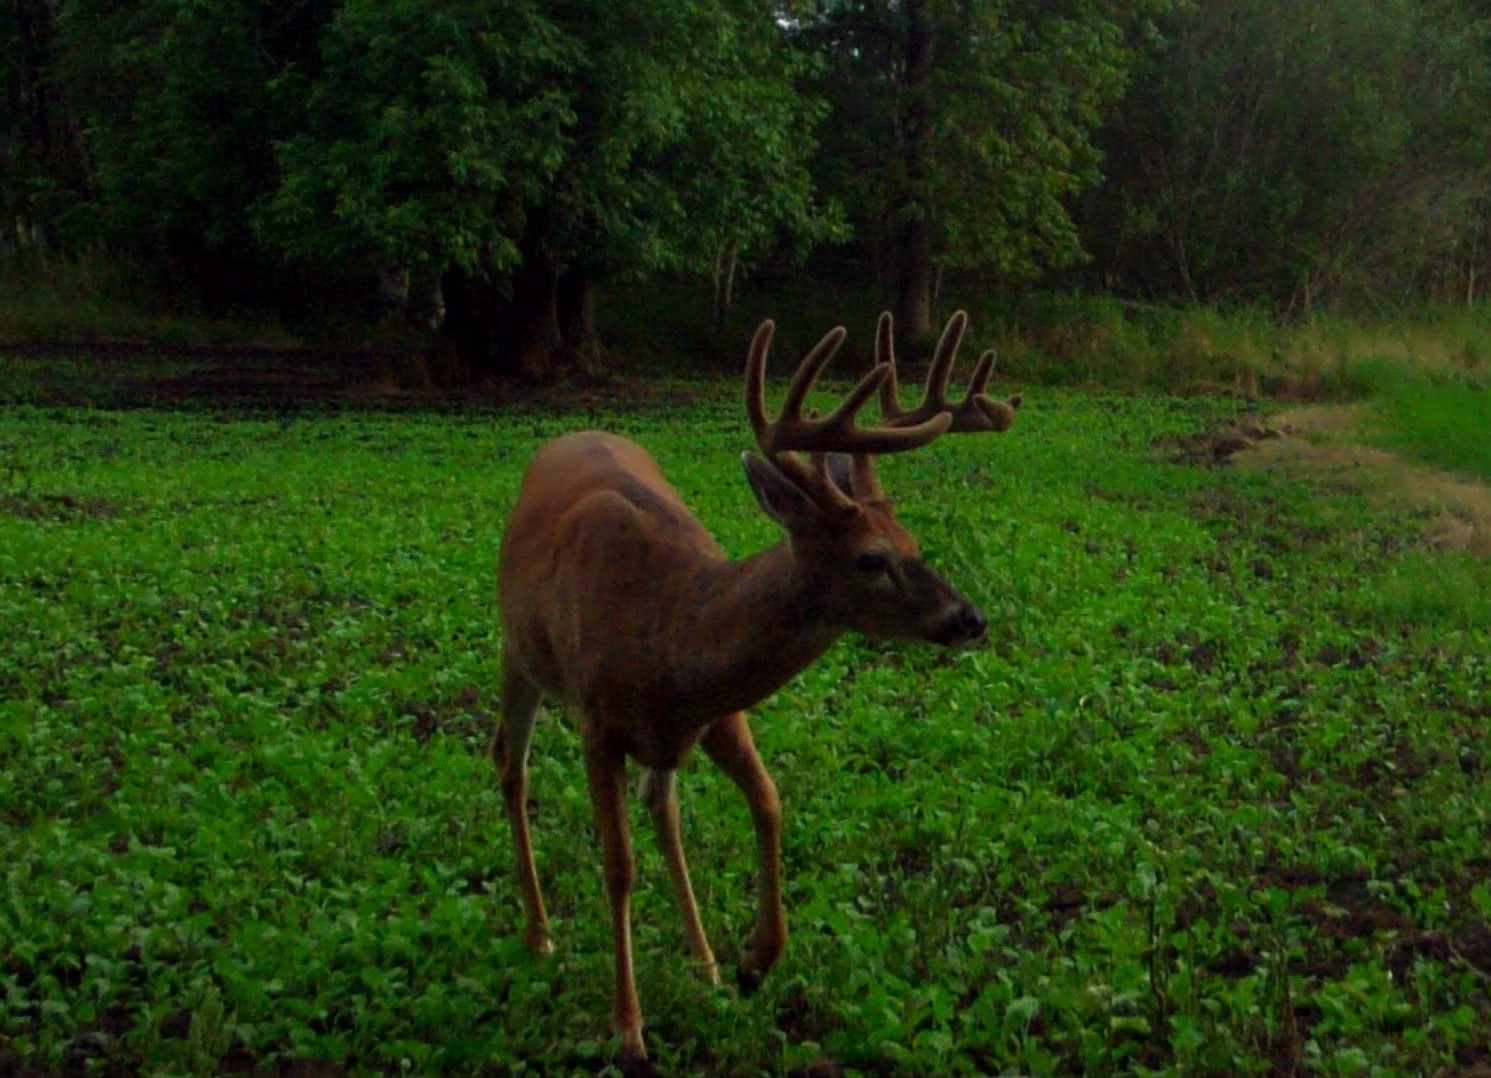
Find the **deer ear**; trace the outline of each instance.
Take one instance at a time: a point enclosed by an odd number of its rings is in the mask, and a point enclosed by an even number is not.
[[[838,453],[829,453],[826,459],[826,470],[830,479],[839,490],[847,497],[854,498],[858,496],[854,484],[852,465],[852,459],[848,454]]]
[[[741,458],[749,484],[765,513],[789,531],[820,518],[822,514],[817,505],[808,494],[768,460],[746,451]]]

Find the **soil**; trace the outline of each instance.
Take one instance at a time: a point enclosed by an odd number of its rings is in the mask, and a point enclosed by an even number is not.
[[[66,386],[52,387],[54,403],[98,403],[99,396],[115,405],[156,407],[179,405],[217,408],[288,411],[335,409],[407,410],[475,407],[549,411],[558,409],[624,412],[642,408],[688,406],[702,393],[675,379],[591,372],[575,368],[558,369],[547,379],[463,379],[437,357],[415,357],[368,351],[336,351],[298,347],[162,345],[141,342],[113,341],[44,345],[0,344],[0,353],[84,365],[89,371],[86,389],[79,395]]]
[[[1383,502],[1406,506],[1425,515],[1424,540],[1431,546],[1491,556],[1491,485],[1459,478],[1429,467],[1411,463],[1390,452],[1358,443],[1355,438],[1369,420],[1366,405],[1318,405],[1283,413],[1273,418],[1270,425],[1283,436],[1256,443],[1238,457],[1240,466],[1311,472]]]
[[[1407,508],[1424,519],[1423,537],[1427,546],[1491,556],[1491,485],[1458,477],[1405,460],[1391,452],[1361,443],[1370,420],[1370,407],[1363,404],[1327,404],[1304,407],[1268,416],[1239,420],[1220,430],[1161,447],[1177,462],[1213,465],[1223,464],[1307,476],[1383,503]]]

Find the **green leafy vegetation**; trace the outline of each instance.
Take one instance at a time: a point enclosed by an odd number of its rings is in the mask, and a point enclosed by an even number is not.
[[[991,615],[990,645],[955,654],[848,639],[756,711],[754,729],[786,800],[785,871],[792,936],[784,960],[753,998],[711,989],[690,971],[661,860],[638,808],[635,934],[652,1053],[665,1073],[783,1074],[832,1059],[852,1074],[1446,1073],[1491,1062],[1491,861],[1487,858],[1491,621],[1445,591],[1487,590],[1484,565],[1422,551],[1412,515],[1279,474],[1174,464],[1169,447],[1232,417],[1226,401],[1046,391],[1031,395],[1013,432],[1000,439],[956,438],[885,465],[882,477],[927,553]],[[576,739],[560,720],[540,725],[532,765],[537,860],[559,939],[555,958],[525,954],[501,803],[486,750],[495,710],[493,565],[502,524],[529,452],[548,436],[600,424],[643,440],[703,520],[737,556],[776,539],[734,463],[745,440],[733,383],[567,417],[548,410],[124,409],[69,404],[88,378],[42,380],[46,362],[7,360],[0,438],[0,728],[0,1065],[44,1072],[596,1073],[609,1059],[610,936]],[[731,783],[697,760],[681,776],[684,824],[696,889],[722,959],[732,959],[753,911],[751,824]]]

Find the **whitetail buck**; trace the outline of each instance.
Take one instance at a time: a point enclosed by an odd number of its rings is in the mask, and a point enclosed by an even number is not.
[[[539,448],[526,473],[500,549],[499,576],[502,629],[502,716],[493,747],[514,845],[529,947],[543,953],[551,949],[545,908],[534,866],[527,813],[527,757],[539,698],[546,693],[578,713],[589,791],[594,804],[614,933],[615,975],[613,1017],[624,1063],[645,1067],[642,1021],[634,982],[628,910],[634,872],[624,797],[627,755],[645,768],[640,792],[656,828],[682,915],[688,950],[716,985],[719,973],[699,917],[680,840],[675,773],[696,742],[741,789],[749,805],[759,848],[759,908],[736,973],[742,990],[751,991],[779,957],[785,941],[779,874],[780,806],[776,789],[756,750],[744,712],[818,658],[845,630],[953,645],[983,636],[985,617],[919,557],[916,540],[897,523],[876,476],[874,455],[915,449],[950,431],[1003,431],[1011,425],[1019,397],[1000,402],[985,395],[994,353],[981,357],[965,400],[952,406],[944,395],[967,317],[960,311],[949,322],[936,348],[922,405],[905,412],[897,401],[890,315],[880,316],[875,365],[830,416],[802,415],[805,396],[846,335],[841,327],[829,332],[801,362],[776,422],[764,414],[764,366],[774,324],[764,321],[750,344],[746,369],[746,410],[762,455],[743,454],[746,477],[763,510],[787,531],[787,539],[741,562],[729,560],[640,445],[599,431],[565,435]],[[879,391],[882,425],[858,428],[854,416]]]

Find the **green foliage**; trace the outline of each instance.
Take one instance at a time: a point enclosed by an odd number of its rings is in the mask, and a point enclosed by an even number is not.
[[[1491,630],[1491,566],[1484,556],[1464,552],[1439,555],[1416,553],[1404,558],[1378,581],[1378,588],[1363,597],[1362,610],[1367,616],[1392,622],[1430,622],[1473,631]]]
[[[756,735],[784,793],[790,942],[783,963],[754,998],[709,989],[689,971],[662,862],[638,810],[636,944],[652,1048],[666,1072],[782,1073],[827,1056],[859,1074],[1269,1073],[1281,1059],[1328,1073],[1435,1073],[1491,1054],[1485,839],[1491,783],[1484,747],[1491,627],[1432,597],[1433,574],[1485,585],[1483,568],[1412,552],[1417,522],[1347,494],[1270,475],[1174,466],[1152,441],[1188,437],[1228,417],[1224,403],[1048,391],[1032,394],[1014,431],[999,438],[953,437],[883,467],[884,480],[929,557],[983,604],[993,623],[987,649],[955,653],[846,640],[757,711]],[[609,936],[576,737],[562,720],[540,725],[532,759],[539,867],[560,937],[554,959],[525,955],[500,800],[488,756],[497,638],[491,574],[502,521],[529,453],[547,436],[598,424],[641,438],[728,550],[742,555],[777,537],[737,473],[744,436],[733,386],[690,386],[695,400],[601,413],[119,411],[14,401],[34,369],[6,359],[0,419],[0,875],[0,1061],[46,1071],[596,1073],[608,1060]],[[682,775],[684,823],[697,891],[723,958],[732,957],[752,913],[750,820],[731,783],[697,762]]]
[[[266,85],[276,63],[288,58],[278,55],[260,3],[244,0],[212,5],[175,0],[139,0],[121,5],[110,0],[77,0],[59,7],[57,71],[70,92],[90,160],[93,197],[77,216],[70,239],[80,247],[100,238],[158,264],[174,258],[199,259],[206,252],[234,249],[246,254],[252,247],[245,210],[272,186],[270,141],[279,125]]]
[[[1317,0],[1287,5],[1224,0],[1180,7],[1164,24],[1165,47],[1149,54],[1133,90],[1105,134],[1110,180],[1088,219],[1090,241],[1103,256],[1108,277],[1151,292],[1200,299],[1266,300],[1299,312],[1336,303],[1385,306],[1443,289],[1458,298],[1484,269],[1482,246],[1491,181],[1486,171],[1485,103],[1491,93],[1491,43],[1485,21],[1455,4],[1409,0]]]
[[[827,4],[798,30],[800,40],[824,60],[820,89],[832,103],[836,120],[825,132],[820,173],[829,189],[842,198],[862,239],[878,258],[896,227],[909,215],[923,215],[934,224],[936,260],[945,266],[983,270],[998,280],[1026,280],[1081,259],[1082,252],[1072,215],[1073,198],[1100,180],[1094,139],[1105,109],[1119,96],[1135,58],[1128,32],[1166,4],[1070,3],[1035,5],[1011,2],[921,4],[934,41],[931,75],[923,86],[909,83],[905,50],[909,5],[857,1]],[[914,96],[928,111],[925,158],[912,146],[907,106]]]
[[[545,241],[556,249],[560,260],[612,275],[635,275],[659,269],[707,270],[721,251],[733,247],[748,252],[774,240],[780,229],[806,243],[829,233],[834,222],[815,205],[806,161],[814,145],[813,130],[823,114],[817,102],[798,93],[793,81],[800,65],[760,6],[745,0],[599,3],[580,4],[568,12],[565,27],[582,45],[584,59],[577,73],[575,144],[551,196],[535,207],[553,222]]]
[[[828,225],[815,206],[802,156],[819,111],[792,87],[793,59],[757,7],[723,2],[599,3],[549,7],[519,0],[438,9],[405,0],[349,0],[339,6],[321,41],[321,66],[291,69],[272,83],[273,96],[298,120],[292,134],[275,144],[281,180],[256,214],[261,237],[292,257],[317,262],[353,257],[420,267],[507,271],[538,257],[593,273],[640,273],[667,267],[704,268],[726,245],[748,248],[773,238],[779,227],[811,240]]]
[[[1127,299],[1261,305],[1290,317],[1399,310],[1425,300],[1474,305],[1491,279],[1491,181],[1485,116],[1491,97],[1491,20],[1473,0],[1220,0],[1209,2],[850,0],[766,7],[744,0],[416,3],[412,0],[224,0],[17,0],[0,31],[0,249],[130,258],[170,301],[201,298],[218,311],[247,303],[277,313],[336,310],[338,323],[362,317],[376,270],[409,271],[422,309],[442,271],[458,267],[446,300],[456,347],[518,368],[558,346],[594,358],[589,329],[596,283],[767,270],[813,254],[817,281],[893,299],[912,338],[946,278],[1104,292]]]
[[[949,267],[983,270],[1004,281],[1029,279],[1085,258],[1072,212],[1076,197],[1100,182],[1100,156],[1094,143],[1105,111],[1123,92],[1136,57],[1124,29],[1165,4],[1066,4],[989,3],[949,5],[949,21],[942,29],[943,61],[931,92],[941,105],[929,206],[938,226],[941,261]]]
[[[573,101],[566,85],[580,59],[575,45],[535,4],[518,0],[489,4],[432,6],[411,1],[350,0],[340,5],[321,39],[321,68],[293,68],[275,81],[271,89],[284,108],[300,117],[294,131],[274,147],[282,179],[257,212],[260,234],[289,256],[315,263],[370,255],[397,265],[474,267],[485,257],[501,270],[520,262],[517,246],[525,208],[541,201],[572,149]]]
[[[666,266],[702,270],[723,250],[774,247],[779,231],[804,244],[832,233],[836,222],[815,201],[806,161],[822,109],[794,87],[800,64],[767,11],[741,0],[545,5],[523,0],[433,6],[401,0],[325,0],[286,6],[243,0],[214,5],[177,0],[76,1],[48,15],[34,50],[8,27],[0,73],[2,99],[21,106],[53,85],[59,88],[56,133],[23,108],[0,128],[0,161],[7,164],[3,204],[7,237],[18,214],[43,213],[46,235],[78,251],[103,241],[221,300],[265,288],[278,299],[295,298],[300,274],[332,275],[337,286],[367,278],[378,264],[403,265],[431,281],[451,265],[498,275],[541,259],[593,275],[640,274]],[[48,202],[38,184],[74,182],[58,162],[35,177],[36,145],[77,145],[88,167],[75,189]]]

